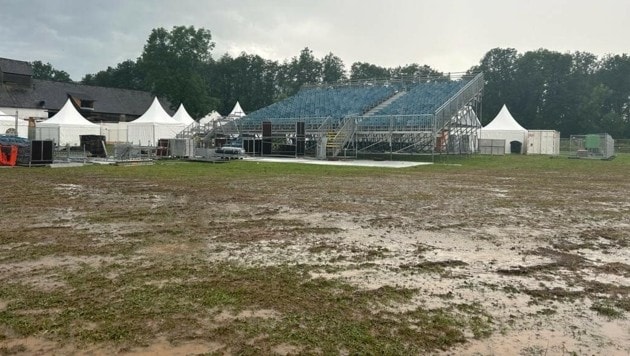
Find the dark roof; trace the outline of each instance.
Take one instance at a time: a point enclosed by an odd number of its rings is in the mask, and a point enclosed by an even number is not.
[[[94,100],[94,112],[140,116],[150,107],[154,96],[149,92],[133,90],[92,86],[73,83],[56,82],[52,81],[33,79],[33,86],[29,89],[4,85],[0,85],[0,107],[32,108],[37,109],[59,110],[65,104],[69,95],[79,99]],[[161,103],[169,114],[174,114],[166,100],[160,99]],[[39,105],[43,100],[44,106]]]
[[[20,74],[18,75],[32,76],[33,72],[30,63],[25,61],[21,61],[4,58],[0,58],[0,70],[5,73]]]
[[[82,92],[68,92],[67,94],[72,97],[80,100],[93,101],[94,101],[94,98]]]

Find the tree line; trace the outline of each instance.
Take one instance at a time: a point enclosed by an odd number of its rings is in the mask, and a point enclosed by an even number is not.
[[[515,118],[525,127],[531,129],[556,129],[564,136],[587,133],[608,133],[615,138],[630,138],[630,57],[626,54],[605,56],[601,59],[588,52],[561,53],[542,49],[520,53],[511,48],[495,48],[486,53],[478,66],[473,67],[470,71],[483,71],[486,83],[484,89],[482,123],[486,123],[494,117],[503,104],[507,105]]]
[[[177,26],[170,30],[159,28],[152,30],[141,54],[136,60],[128,60],[93,74],[87,74],[80,82],[84,84],[142,90],[167,98],[174,106],[182,102],[193,117],[201,117],[213,110],[227,114],[238,99],[246,112],[254,111],[295,94],[303,85],[333,83],[346,80],[381,79],[405,76],[448,76],[426,65],[414,64],[389,68],[363,62],[355,62],[347,69],[341,58],[331,53],[317,59],[308,47],[301,50],[298,55],[280,62],[245,53],[234,56],[225,54],[215,59],[211,53],[215,46],[209,29]],[[469,73],[484,71],[485,85],[481,119],[483,124],[488,123],[505,103],[523,127],[534,129],[557,129],[565,136],[572,134],[606,132],[617,138],[630,137],[630,58],[626,55],[608,55],[602,58],[586,52],[560,53],[543,49],[522,53],[510,48],[495,48],[487,52],[478,64],[469,69]],[[68,74],[36,61],[34,65],[34,76],[45,79],[70,81]]]

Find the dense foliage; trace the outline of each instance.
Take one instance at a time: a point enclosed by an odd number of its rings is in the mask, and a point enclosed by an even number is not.
[[[50,63],[44,63],[38,60],[31,63],[32,68],[33,72],[33,78],[37,79],[58,81],[59,82],[71,82],[70,75],[66,72],[62,70],[58,70],[54,68]]]
[[[503,104],[507,104],[513,114],[523,126],[532,129],[558,129],[564,137],[571,134],[607,132],[615,138],[630,137],[630,57],[626,55],[609,55],[599,59],[593,54],[582,52],[562,53],[541,49],[520,54],[514,49],[495,48],[486,53],[479,64],[470,71],[483,71],[486,82],[484,91],[482,123],[488,123],[500,109]]]
[[[282,62],[267,60],[257,55],[242,53],[235,57],[225,54],[215,60],[210,54],[214,47],[210,30],[179,26],[169,30],[159,28],[152,31],[141,55],[136,61],[128,60],[95,74],[88,74],[81,81],[86,84],[145,90],[167,97],[174,107],[183,102],[193,117],[200,117],[215,109],[226,115],[238,99],[246,113],[256,110],[295,94],[303,85],[330,83],[345,80],[381,79],[405,76],[445,76],[427,65],[412,64],[391,68],[356,61],[347,69],[340,57],[330,53],[318,59],[307,46],[298,55]],[[578,133],[606,132],[617,138],[630,137],[630,57],[626,55],[608,55],[602,58],[586,52],[562,53],[542,49],[522,53],[510,48],[496,48],[488,51],[477,65],[469,69],[470,73],[483,71],[486,82],[481,119],[483,124],[488,123],[505,103],[524,127],[535,129],[557,129],[565,136]]]
[[[182,101],[192,116],[200,117],[215,109],[226,115],[238,99],[246,112],[251,112],[293,95],[304,85],[331,83],[350,79],[355,80],[420,75],[443,75],[437,71],[425,65],[414,64],[393,68],[385,68],[366,63],[355,62],[348,72],[341,58],[331,53],[318,59],[308,47],[301,50],[298,55],[282,62],[267,60],[257,55],[242,53],[235,57],[225,53],[219,59],[212,58],[210,53],[214,46],[210,31],[180,26],[168,31],[163,28],[154,29],[148,39],[142,54],[136,61],[128,60],[98,73],[86,75],[81,82],[85,84],[144,90],[166,97],[175,107]]]

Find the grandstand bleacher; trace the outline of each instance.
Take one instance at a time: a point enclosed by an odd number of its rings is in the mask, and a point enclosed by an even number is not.
[[[463,76],[454,80],[445,77],[417,79],[409,81],[388,81],[316,86],[303,88],[295,95],[249,114],[221,128],[231,128],[231,132],[223,132],[222,135],[260,134],[263,121],[271,122],[277,135],[288,137],[294,133],[295,122],[305,122],[306,134],[312,141],[325,136],[326,146],[337,147],[330,153],[334,155],[350,146],[364,153],[370,153],[370,147],[379,150],[393,150],[391,142],[396,141],[401,153],[435,153],[437,132],[451,131],[451,135],[472,135],[472,128],[466,127],[467,133],[455,132],[456,120],[450,120],[463,108],[472,104],[480,104],[484,77],[480,74],[475,76]],[[358,145],[365,149],[357,149]],[[357,140],[363,144],[357,145]]]

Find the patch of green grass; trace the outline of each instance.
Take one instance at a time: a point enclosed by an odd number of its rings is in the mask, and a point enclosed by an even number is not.
[[[557,287],[552,288],[534,289],[525,289],[521,291],[529,295],[536,300],[540,301],[551,300],[573,300],[581,298],[585,296],[585,293],[581,291],[571,291]]]
[[[425,261],[414,264],[405,264],[398,266],[402,270],[407,270],[428,273],[444,273],[447,268],[467,266],[468,264],[465,262],[457,260],[447,260],[443,261]]]
[[[553,315],[557,313],[557,310],[550,308],[544,308],[542,309],[537,311],[536,314],[543,315]]]
[[[448,347],[464,341],[463,329],[472,329],[476,336],[487,336],[478,310],[431,310],[417,309],[411,312],[395,313],[382,308],[387,304],[408,302],[417,291],[387,286],[373,290],[360,290],[334,280],[310,279],[305,272],[287,267],[249,268],[226,264],[210,265],[201,261],[186,262],[162,261],[150,265],[140,264],[133,267],[111,266],[99,269],[85,267],[77,271],[64,273],[69,288],[43,292],[17,283],[0,286],[0,298],[11,301],[0,314],[0,323],[22,336],[43,335],[59,340],[75,339],[84,342],[112,342],[122,345],[136,345],[145,343],[157,333],[167,335],[170,340],[186,340],[192,335],[226,344],[235,352],[246,352],[250,346],[267,354],[275,344],[290,342],[309,352],[337,353],[344,349],[354,353],[414,353]],[[223,321],[215,319],[222,310],[235,313],[246,310],[274,310],[278,316],[271,319],[259,318],[241,318]],[[249,346],[248,341],[260,334],[269,336]],[[119,276],[113,280],[104,276],[115,269]]]
[[[536,345],[532,346],[528,346],[522,349],[519,353],[519,355],[524,356],[541,356],[546,355],[548,350],[539,345]]]
[[[468,326],[476,339],[479,339],[488,337],[492,334],[493,328],[492,326],[493,320],[491,316],[484,309],[479,303],[473,303],[471,304],[464,303],[455,305],[456,309],[464,313],[463,317],[468,319]]]
[[[609,243],[614,245],[615,247],[622,248],[628,247],[630,243],[630,229],[615,228],[611,227],[604,228],[599,228],[591,229],[583,231],[580,235],[581,238],[590,240],[600,238],[607,240]]]
[[[317,254],[331,252],[336,251],[338,247],[334,245],[326,243],[319,243],[319,244],[312,246],[307,249],[309,253]]]
[[[325,235],[337,233],[343,230],[335,227],[325,227],[311,226],[301,220],[290,219],[257,218],[252,220],[248,219],[244,219],[235,221],[215,221],[210,226],[218,230],[217,241],[236,242],[249,242],[263,240],[270,240],[294,238],[303,238],[312,235]]]
[[[26,346],[22,344],[18,344],[10,347],[4,346],[0,347],[0,355],[2,356],[6,356],[25,353],[27,350]]]
[[[595,302],[589,309],[596,311],[598,315],[603,316],[609,319],[618,319],[623,317],[623,311],[618,310],[612,305],[608,303],[604,302]]]

